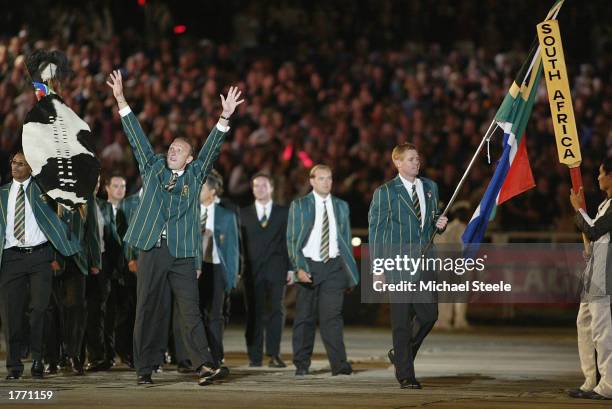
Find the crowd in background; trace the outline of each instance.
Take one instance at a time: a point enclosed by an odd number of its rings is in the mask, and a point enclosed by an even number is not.
[[[304,6],[262,4],[238,7],[225,22],[227,31],[207,38],[189,33],[174,35],[171,29],[176,19],[165,5],[152,3],[144,15],[143,31],[118,24],[110,7],[85,8],[78,16],[64,7],[51,8],[46,20],[0,37],[0,175],[2,184],[9,182],[8,154],[19,146],[24,116],[36,101],[23,65],[23,56],[37,47],[58,48],[67,54],[75,74],[60,95],[90,126],[98,141],[96,150],[104,171],[123,170],[127,176],[129,192],[138,190],[140,183],[137,166],[124,134],[114,100],[105,83],[111,70],[120,66],[125,76],[126,97],[156,149],[164,152],[174,137],[183,135],[199,148],[220,114],[219,95],[228,84],[238,85],[247,100],[232,119],[232,129],[215,166],[225,179],[226,196],[241,206],[251,201],[250,176],[259,171],[268,171],[276,181],[275,200],[284,204],[309,191],[308,170],[314,163],[328,163],[334,170],[334,193],[351,203],[352,227],[367,227],[367,212],[374,188],[397,174],[389,158],[392,147],[405,140],[416,144],[422,156],[422,174],[438,182],[441,200],[448,200],[524,59],[536,29],[524,21],[526,2],[522,1],[512,10],[499,9],[502,2],[438,2],[429,9],[426,1],[407,1],[398,18],[397,2],[365,2],[370,8],[351,2],[333,1],[332,5]],[[601,158],[612,153],[612,93],[609,25],[604,17],[585,26],[588,45],[565,39],[575,34],[561,26],[583,159],[582,169],[589,208],[600,202],[595,177]],[[506,229],[573,231],[569,201],[570,178],[567,168],[558,162],[546,91],[543,79],[527,130],[528,152],[537,187],[503,205],[497,215],[497,227]],[[489,180],[502,142],[498,135],[491,142],[491,165],[482,153],[460,196],[476,206]],[[584,23],[583,17],[568,9],[566,28]],[[437,30],[442,37],[431,39],[426,30]],[[547,8],[540,5],[535,20],[544,16]]]

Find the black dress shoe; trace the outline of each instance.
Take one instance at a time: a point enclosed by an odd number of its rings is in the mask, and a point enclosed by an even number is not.
[[[391,363],[394,364],[394,349],[390,349],[388,352],[388,357]]]
[[[262,367],[262,363],[261,361],[257,362],[250,361],[249,363],[249,367]]]
[[[48,374],[54,375],[58,373],[59,369],[59,367],[57,363],[49,363],[45,371]]]
[[[584,397],[585,399],[598,400],[612,400],[612,398],[604,397],[606,396],[601,395],[594,391],[588,391],[590,392],[585,392]]]
[[[137,380],[137,384],[140,385],[148,385],[153,384],[153,381],[151,377],[151,374],[146,374],[148,375],[142,375],[138,376]]]
[[[226,366],[221,366],[219,369],[219,373],[215,379],[212,380],[219,379],[223,379],[229,376],[230,372],[229,368]]]
[[[340,370],[334,372],[333,370],[332,372],[332,376],[345,375],[351,375],[353,372],[352,368],[350,364],[346,363]]]
[[[21,378],[22,376],[22,372],[15,370],[11,370],[13,371],[9,371],[5,379],[8,380],[17,380]]]
[[[304,376],[309,374],[309,372],[308,368],[298,367],[297,367],[295,372],[295,376]]]
[[[44,375],[44,366],[42,362],[37,360],[34,360],[32,364],[31,370],[31,374],[32,378],[42,379]]]
[[[220,378],[221,368],[214,369],[203,365],[198,372],[199,380],[198,378],[198,383],[200,386],[204,386],[212,384],[214,380],[222,379]],[[229,374],[229,369],[228,372]]]
[[[271,356],[268,365],[268,367],[273,368],[284,368],[287,366],[284,362],[280,357],[279,355],[274,355],[276,356]]]
[[[75,375],[80,376],[84,375],[85,373],[83,365],[79,358],[75,357],[71,357],[73,358],[69,358],[69,362],[72,369],[72,371]]]
[[[413,378],[414,379],[404,379],[400,381],[400,388],[403,389],[422,389],[421,385],[417,380]]]
[[[574,398],[582,398],[586,399],[587,398],[586,394],[590,393],[579,388],[575,388],[577,389],[572,389],[568,391],[568,396]]]
[[[104,360],[100,360],[102,361],[98,361],[90,362],[87,367],[85,371],[91,372],[106,371],[111,369],[113,365],[113,361]]]

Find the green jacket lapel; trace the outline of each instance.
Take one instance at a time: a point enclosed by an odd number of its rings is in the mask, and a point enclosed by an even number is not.
[[[2,235],[0,238],[0,242],[3,242],[4,240],[5,231],[7,223],[8,200],[10,189],[11,184],[10,183],[0,188],[0,234]]]
[[[426,211],[425,218],[424,229],[431,225],[436,209],[433,202],[433,192],[431,184],[426,179],[421,179],[423,186],[425,200],[426,206]]]

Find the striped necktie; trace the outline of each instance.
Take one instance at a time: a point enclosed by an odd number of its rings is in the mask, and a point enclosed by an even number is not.
[[[14,230],[14,236],[22,245],[25,241],[25,193],[22,184],[19,184],[19,189],[17,195],[15,207]]]
[[[201,231],[202,233],[205,232],[208,215],[208,209],[206,206],[204,213],[201,218]]]
[[[418,195],[416,191],[416,182],[412,187],[412,200],[415,212],[419,223],[419,227],[421,228],[422,224],[422,217],[421,212],[420,201]]]
[[[327,209],[326,205],[326,201],[324,199],[323,204],[323,214],[322,231],[320,252],[320,256],[323,262],[325,263],[329,261],[329,221]]]
[[[174,188],[177,182],[178,174],[178,173],[173,172],[171,177],[168,183],[165,188],[169,192],[171,192]]]
[[[262,217],[259,221],[262,228],[266,228],[268,223],[268,219],[264,208],[264,213]]]

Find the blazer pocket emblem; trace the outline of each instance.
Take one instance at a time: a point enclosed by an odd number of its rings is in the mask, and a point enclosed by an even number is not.
[[[220,234],[219,238],[220,244],[223,244],[225,239],[225,236],[222,234]]]
[[[181,196],[187,196],[189,193],[189,187],[190,186],[187,185],[183,186],[181,193]]]

